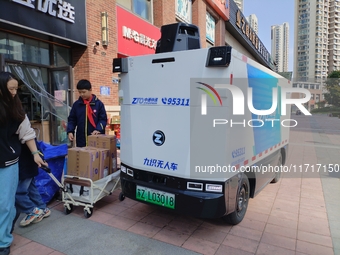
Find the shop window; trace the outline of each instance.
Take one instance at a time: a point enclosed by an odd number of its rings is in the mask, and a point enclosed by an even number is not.
[[[19,36],[0,32],[0,54],[4,54],[5,58],[7,59],[26,62],[31,63],[45,65],[53,65],[56,67],[63,67],[71,65],[71,53],[70,48],[53,45],[53,64],[50,60],[49,48],[49,44],[47,43]]]
[[[6,34],[0,31],[0,54],[6,54],[7,52],[7,45],[6,40],[7,42],[6,38]]]
[[[7,42],[7,53],[5,56],[5,58],[16,60],[23,61],[24,57],[23,55],[25,54],[24,49],[23,37],[14,35],[8,35],[9,40]]]
[[[48,43],[41,42],[36,40],[30,39],[20,36],[10,34],[0,33],[0,52],[5,55],[5,58],[14,60],[28,62],[38,64],[46,65],[50,65],[49,51],[49,47]]]
[[[148,0],[116,0],[117,3],[136,14],[152,23],[152,1]]]
[[[26,55],[24,61],[34,63],[46,65],[50,65],[49,56],[49,47],[48,43],[46,43],[35,40],[25,38],[24,41],[25,51]]]
[[[53,49],[54,65],[56,67],[63,67],[71,65],[71,58],[70,60],[71,53],[69,48],[62,47],[54,45]]]
[[[207,12],[206,13],[206,37],[207,41],[214,45],[215,37],[215,20],[211,14]]]
[[[145,0],[133,0],[133,12],[137,14],[143,18],[147,20],[152,21],[151,15],[151,1]]]
[[[191,24],[192,22],[192,1],[190,0],[176,0],[175,11],[176,9],[176,18],[180,21]]]

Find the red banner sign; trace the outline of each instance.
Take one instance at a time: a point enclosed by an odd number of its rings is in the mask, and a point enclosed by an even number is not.
[[[117,20],[118,42],[118,53],[128,56],[133,56],[150,54],[154,54],[155,52],[157,41],[161,38],[160,28],[157,27],[140,18],[134,14],[118,6],[117,7]]]

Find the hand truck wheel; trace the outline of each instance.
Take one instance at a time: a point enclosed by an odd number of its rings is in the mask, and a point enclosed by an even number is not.
[[[93,212],[93,208],[84,208],[84,214],[85,218],[90,218],[92,216]]]
[[[65,204],[64,207],[64,212],[66,215],[70,214],[73,210],[73,204]]]

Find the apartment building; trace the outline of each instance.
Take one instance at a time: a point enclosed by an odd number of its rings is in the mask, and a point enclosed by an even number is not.
[[[329,16],[328,45],[329,54],[328,59],[328,73],[329,73],[335,70],[340,70],[340,1],[330,1],[329,4]]]
[[[250,26],[255,32],[257,35],[258,33],[258,19],[256,15],[255,14],[251,14],[246,18]]]
[[[289,24],[286,22],[281,25],[277,25],[271,26],[271,55],[275,62],[275,71],[278,72],[286,72],[288,71],[288,67],[289,45]]]
[[[295,56],[294,67],[294,82],[299,83],[306,82],[319,84],[322,95],[325,91],[325,81],[328,75],[333,71],[340,70],[340,2],[337,0],[299,0],[295,2],[295,39],[294,52]],[[324,100],[323,95],[319,97],[322,102]]]
[[[295,39],[294,52],[295,59],[294,64],[294,81],[304,81],[321,83],[327,76],[330,70],[330,66],[334,67],[333,60],[335,56],[334,45],[334,40],[338,35],[339,31],[335,25],[337,18],[336,6],[338,5],[336,0],[299,0],[295,2],[295,25],[294,34]],[[330,10],[332,10],[332,14],[330,14]],[[332,51],[332,57],[330,57]]]

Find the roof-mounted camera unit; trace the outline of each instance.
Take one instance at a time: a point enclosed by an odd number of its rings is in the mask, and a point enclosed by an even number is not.
[[[157,42],[156,53],[160,53],[178,51],[197,49],[201,49],[200,44],[199,28],[195,25],[183,23],[176,23],[172,24],[161,26],[161,38]]]

